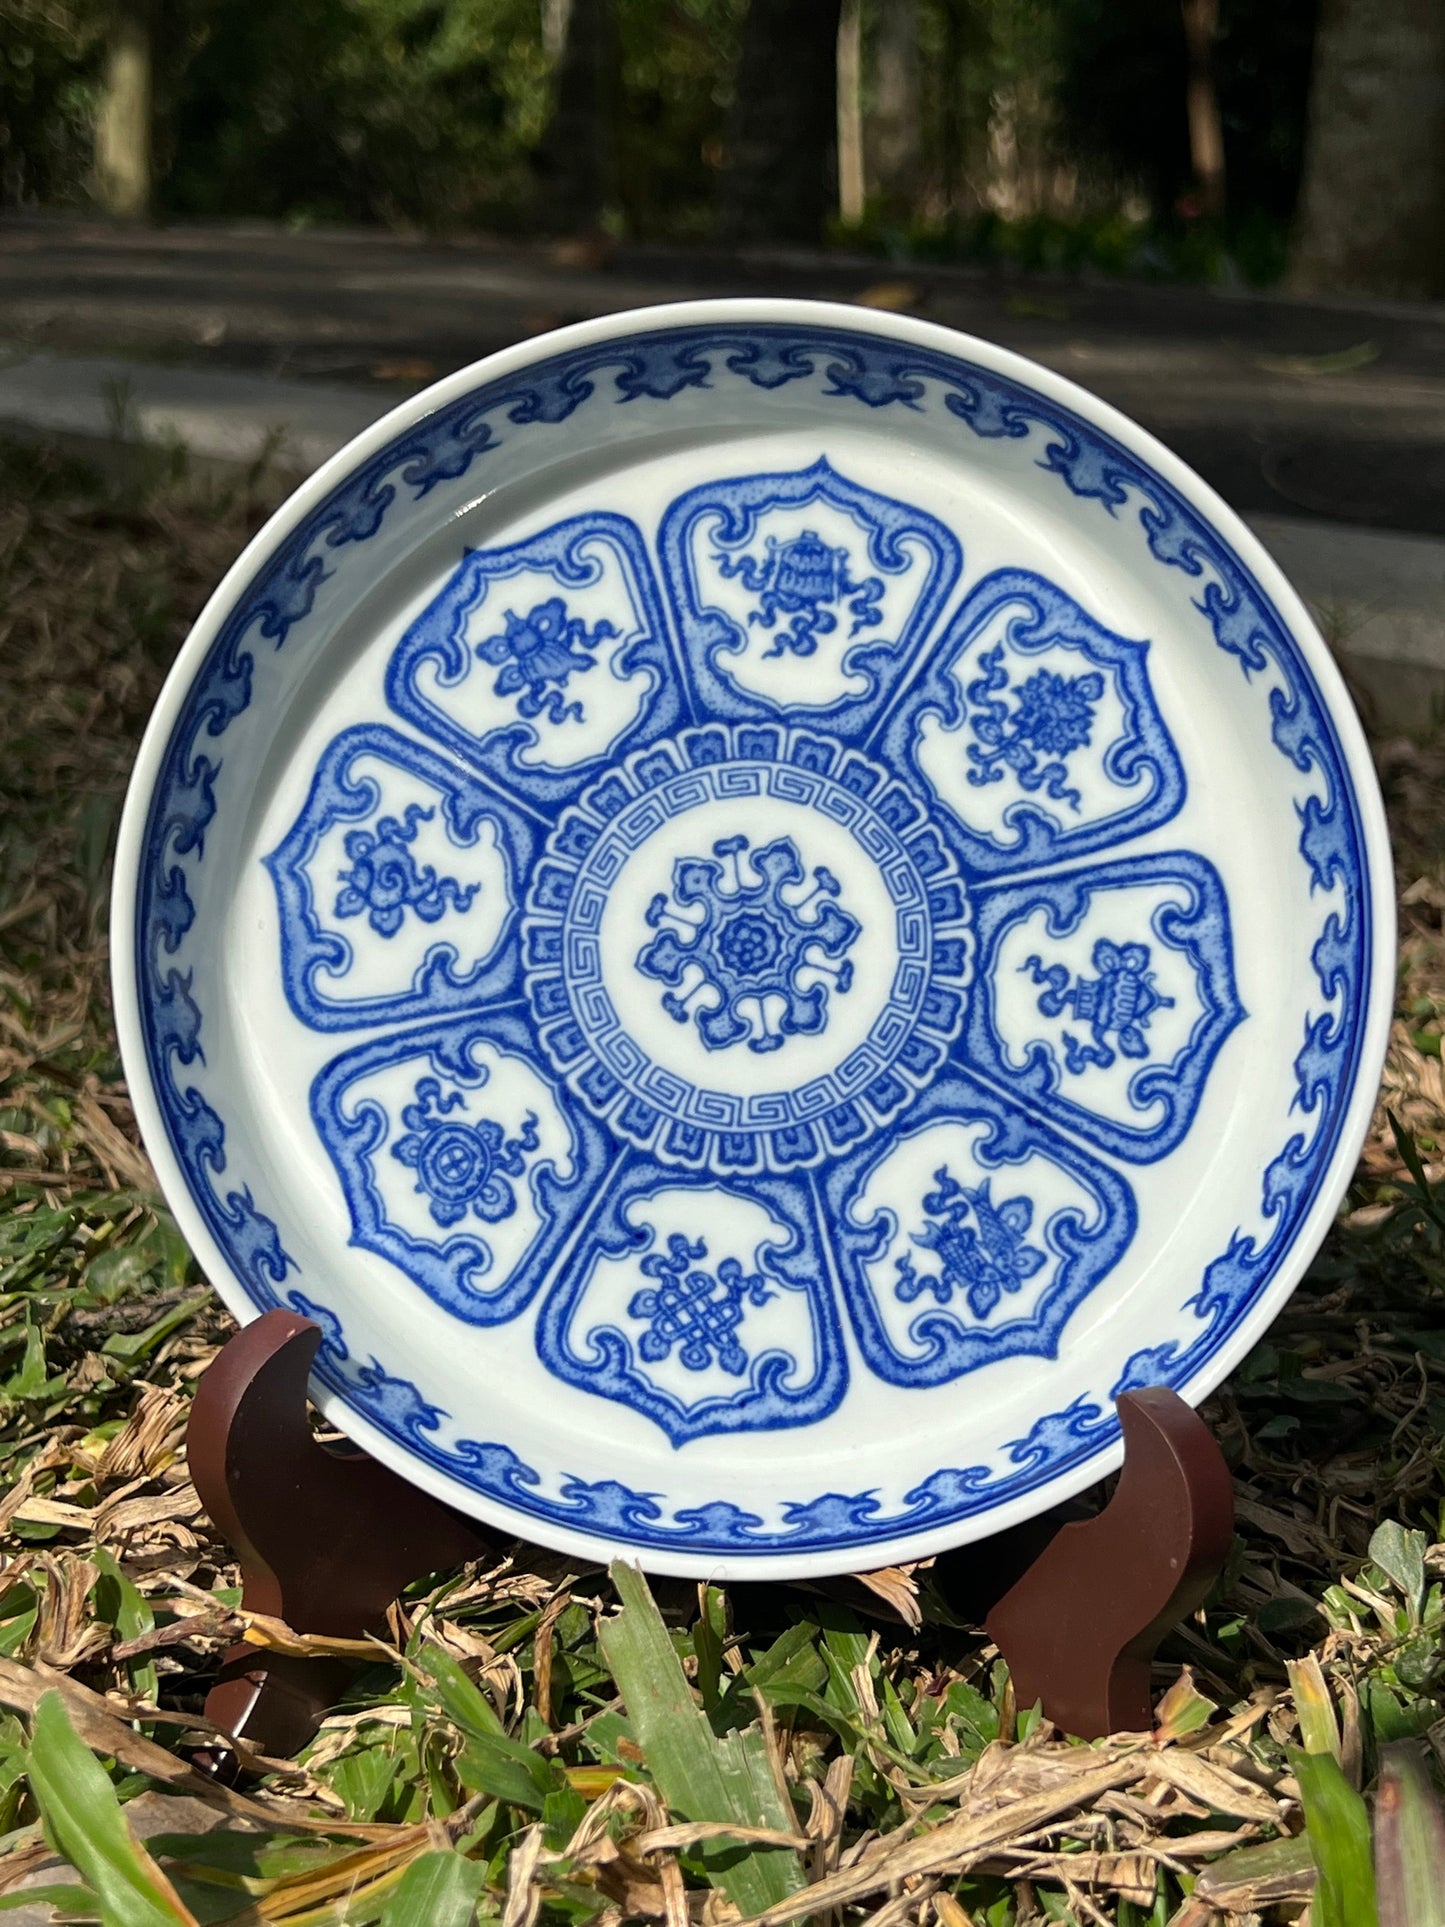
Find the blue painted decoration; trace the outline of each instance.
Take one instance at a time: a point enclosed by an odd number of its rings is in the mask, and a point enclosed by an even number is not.
[[[275,890],[280,928],[280,972],[289,1004],[301,1020],[317,1030],[352,1029],[390,1021],[431,1017],[483,1001],[514,972],[515,909],[510,866],[533,850],[536,830],[521,811],[450,761],[384,725],[366,724],[341,732],[322,754],[307,799],[293,826],[265,861]],[[481,862],[497,880],[492,890],[417,865],[411,846],[421,825],[439,823],[458,869]],[[433,801],[388,807],[384,790],[391,783],[408,794],[421,786]],[[441,925],[438,935],[413,955],[406,946],[410,932]],[[336,837],[339,826],[352,822],[367,825]]]
[[[816,653],[819,638],[838,629],[840,606],[849,619],[848,639],[882,622],[880,603],[885,585],[877,575],[854,581],[847,546],[830,547],[812,529],[807,529],[787,542],[769,534],[763,556],[715,552],[714,559],[724,577],[740,577],[746,588],[758,597],[758,606],[748,615],[749,623],[777,632],[766,654],[767,658],[790,652],[802,658]]]
[[[1056,1356],[1080,1307],[1127,1253],[1138,1222],[1131,1167],[1168,1157],[1187,1137],[1242,1008],[1225,883],[1189,842],[1186,771],[1150,673],[1149,640],[1119,635],[1036,571],[964,575],[968,532],[868,485],[827,438],[795,468],[699,480],[649,520],[601,507],[509,542],[465,551],[392,649],[381,713],[325,745],[302,809],[266,862],[276,909],[277,969],[296,1019],[318,1035],[346,1032],[312,1086],[310,1127],[328,1152],[358,1249],[462,1323],[518,1326],[561,1395],[610,1400],[677,1450],[701,1435],[809,1426],[846,1407],[852,1369],[909,1390],[962,1381],[1004,1358]],[[172,1149],[219,1250],[257,1308],[290,1303],[323,1323],[322,1382],[419,1461],[524,1518],[633,1545],[731,1555],[866,1547],[989,1512],[1074,1471],[1116,1437],[1106,1386],[1076,1398],[977,1465],[942,1466],[896,1501],[869,1491],[803,1493],[766,1522],[722,1494],[702,1508],[520,1458],[354,1348],[280,1232],[261,1177],[239,1172],[202,1043],[215,1023],[196,964],[215,937],[195,908],[217,818],[235,807],[222,754],[285,656],[318,648],[321,583],[437,487],[489,473],[495,450],[588,412],[667,407],[699,388],[808,394],[843,427],[922,417],[956,437],[1034,439],[1040,466],[1085,514],[1130,519],[1156,565],[1187,583],[1281,757],[1309,778],[1297,851],[1323,905],[1312,958],[1328,1011],[1301,1036],[1295,1102],[1265,1181],[1268,1232],[1236,1239],[1188,1289],[1185,1338],[1138,1353],[1119,1383],[1186,1382],[1246,1318],[1315,1200],[1353,1077],[1369,995],[1369,901],[1359,813],[1327,709],[1287,628],[1237,557],[1162,476],[1060,404],[961,358],[860,330],[708,323],[567,350],[445,405],[358,464],[257,568],[185,698],[153,795],[142,870],[137,963],[149,1066]],[[707,1232],[659,1229],[669,1186],[707,1193]],[[900,1175],[920,1133],[962,1130],[919,1183]],[[711,1214],[752,1228],[725,1252]]]
[[[529,1111],[518,1136],[509,1138],[491,1118],[470,1123],[452,1115],[466,1103],[459,1091],[444,1094],[437,1078],[425,1077],[417,1083],[414,1101],[402,1109],[401,1118],[407,1132],[392,1147],[392,1155],[416,1173],[416,1190],[427,1197],[432,1217],[441,1228],[456,1224],[470,1213],[485,1223],[496,1223],[516,1211],[516,1197],[510,1180],[523,1175],[527,1153],[537,1150],[537,1116]]]
[[[1030,956],[1025,965],[1035,984],[1046,985],[1037,1006],[1045,1015],[1056,1016],[1067,1010],[1090,1028],[1092,1044],[1083,1044],[1068,1031],[1063,1034],[1068,1069],[1077,1074],[1091,1064],[1108,1069],[1116,1059],[1108,1040],[1112,1034],[1118,1051],[1127,1057],[1142,1059],[1151,1055],[1147,1033],[1152,1013],[1174,1007],[1174,1000],[1155,989],[1155,973],[1149,969],[1150,946],[1138,943],[1119,945],[1101,937],[1092,949],[1093,978],[1072,974],[1064,964],[1045,966],[1039,956]]]
[[[1069,675],[1038,668],[1013,687],[1000,644],[980,655],[979,664],[984,673],[968,684],[969,727],[976,740],[968,746],[968,782],[978,787],[1001,781],[1005,768],[1012,771],[1023,789],[1031,793],[1041,790],[1052,800],[1063,800],[1076,814],[1082,801],[1079,789],[1068,787],[1069,754],[1089,743],[1098,703],[1104,689],[1104,677],[1096,672]]]
[[[407,627],[387,669],[387,701],[397,716],[446,749],[477,775],[499,782],[507,796],[551,814],[575,789],[575,771],[623,753],[678,725],[685,713],[682,678],[644,538],[634,522],[621,514],[598,512],[571,517],[519,542],[466,551],[439,592]],[[478,680],[491,700],[476,703]]]
[[[641,1271],[656,1283],[634,1295],[627,1308],[632,1317],[649,1321],[637,1348],[642,1359],[655,1363],[669,1357],[675,1348],[680,1362],[690,1371],[701,1371],[714,1362],[732,1376],[741,1376],[747,1369],[749,1355],[738,1334],[747,1304],[762,1305],[772,1295],[760,1273],[745,1273],[736,1257],[723,1259],[715,1274],[698,1268],[708,1254],[705,1239],[690,1240],[680,1232],[669,1236],[666,1253],[652,1253],[641,1259]]]
[[[782,711],[824,710],[841,733],[862,741],[888,695],[897,688],[958,578],[963,558],[958,536],[933,516],[865,485],[821,458],[796,472],[746,475],[701,484],[676,498],[660,520],[658,550],[666,596],[679,635],[684,674],[698,717],[780,719]],[[817,673],[804,684],[791,681],[785,703],[764,671],[772,659],[803,657]],[[744,607],[731,606],[726,591],[734,580],[747,592]],[[822,511],[832,515],[833,538],[823,532]],[[766,639],[755,666],[750,659],[758,638]]]
[[[674,866],[671,895],[654,894],[646,911],[646,924],[660,933],[638,953],[637,968],[645,975],[676,988],[694,968],[701,973],[696,988],[682,999],[670,991],[660,1000],[668,1015],[681,1024],[693,1019],[706,1047],[718,1051],[743,1040],[752,1052],[778,1051],[788,1036],[826,1029],[829,993],[846,994],[854,974],[845,956],[860,935],[861,923],[836,903],[842,886],[825,866],[815,866],[807,895],[786,897],[784,889],[804,882],[804,869],[792,838],[782,837],[749,854],[748,865],[759,881],[748,883],[741,863],[750,839],[736,834],[713,843],[713,859],[680,859]],[[805,991],[799,981],[805,966],[816,979]],[[696,998],[710,992],[716,1002],[695,1008]]]
[[[418,866],[409,846],[414,841],[418,822],[431,820],[436,812],[414,803],[407,805],[403,817],[382,816],[374,829],[348,832],[344,844],[349,867],[341,871],[334,911],[341,919],[365,915],[374,933],[390,937],[400,931],[408,909],[427,922],[437,922],[448,909],[469,910],[479,885],[460,886],[454,878],[439,877],[432,866]]]
[[[611,622],[603,618],[590,629],[581,617],[569,617],[564,599],[553,595],[520,617],[511,608],[504,611],[504,630],[475,646],[479,659],[501,669],[493,688],[498,696],[515,696],[518,715],[529,719],[544,716],[553,724],[585,716],[581,702],[567,699],[564,692],[573,674],[593,669],[594,657],[587,653],[618,633]]]
[[[988,994],[974,1001],[967,1020],[973,1066],[1007,1086],[1015,1101],[1110,1153],[1132,1161],[1155,1162],[1176,1148],[1192,1127],[1216,1058],[1230,1035],[1247,1017],[1235,988],[1232,929],[1224,886],[1213,866],[1193,854],[1180,852],[1156,857],[1132,857],[1057,876],[998,883],[976,895],[976,924]],[[1112,1069],[1120,1057],[1140,1065],[1130,1076],[1122,1099],[1089,1076]],[[1080,949],[1080,935],[1098,915],[1107,917],[1109,933]],[[1162,1053],[1159,1041],[1164,1019],[1175,1020],[1176,1048]],[[1042,995],[1011,996],[1011,981],[1044,986]],[[1040,931],[1056,949],[1046,964],[1032,944]],[[1066,1027],[1071,1018],[1088,1025],[1087,1040]],[[1118,942],[1124,922],[1132,921],[1138,937]],[[1005,961],[1022,940],[1023,954]],[[1166,969],[1173,989],[1162,988]]]
[[[1186,803],[1187,785],[1177,748],[1160,712],[1148,672],[1149,642],[1115,634],[1047,578],[1023,569],[999,569],[972,586],[888,719],[883,740],[901,767],[914,768],[950,808],[969,867],[981,876],[1009,874],[1115,847],[1174,818]]]
[[[921,1200],[926,1226],[912,1235],[915,1247],[936,1254],[939,1270],[920,1272],[911,1253],[904,1253],[897,1261],[896,1297],[908,1304],[928,1291],[941,1306],[950,1303],[956,1291],[979,1319],[988,1316],[1006,1293],[1015,1293],[1046,1264],[1045,1253],[1025,1241],[1034,1217],[1034,1203],[1022,1194],[996,1204],[991,1197],[991,1177],[974,1187],[962,1186],[943,1165],[935,1174],[939,1187]]]

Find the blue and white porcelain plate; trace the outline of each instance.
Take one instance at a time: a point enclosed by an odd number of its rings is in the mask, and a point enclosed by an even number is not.
[[[236,1315],[292,1306],[323,1326],[315,1390],[326,1413],[380,1459],[480,1519],[570,1551],[681,1574],[763,1576],[869,1568],[997,1531],[1099,1478],[1119,1461],[1116,1394],[1156,1383],[1202,1398],[1278,1311],[1337,1207],[1370,1113],[1391,1004],[1393,931],[1386,832],[1367,753],[1337,672],[1296,597],[1242,524],[1173,456],[1089,394],[1011,354],[927,324],[840,307],[750,300],[648,310],[550,334],[453,376],[380,421],[300,489],[233,567],[184,647],[143,745],[122,831],[115,916],[116,989],[125,1060],[148,1147],[179,1222]]]

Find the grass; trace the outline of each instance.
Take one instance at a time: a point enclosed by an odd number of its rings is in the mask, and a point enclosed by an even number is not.
[[[1445,1571],[1445,1073],[1445,740],[1376,745],[1397,843],[1403,927],[1398,1015],[1379,1109],[1346,1210],[1300,1292],[1208,1409],[1237,1477],[1240,1532],[1226,1573],[1203,1610],[1167,1644],[1157,1732],[1080,1748],[1016,1704],[998,1655],[951,1613],[926,1567],[856,1584],[714,1590],[589,1568],[521,1544],[404,1598],[338,1711],[299,1763],[252,1760],[242,1793],[190,1765],[218,1652],[236,1637],[286,1647],[289,1629],[240,1612],[237,1569],[201,1512],[179,1451],[192,1386],[230,1329],[159,1200],[134,1131],[109,1021],[105,946],[107,861],[129,760],[166,666],[205,593],[265,511],[260,481],[204,486],[169,464],[107,482],[51,452],[0,450],[0,1167],[0,1907],[55,1898],[109,1922],[416,1923],[723,1922],[740,1917],[1016,1926],[1035,1920],[1137,1926],[1296,1918],[1312,1891],[1313,1927],[1363,1927],[1373,1917],[1372,1809],[1383,1927],[1441,1919],[1410,1867],[1441,1840],[1417,1758],[1445,1759],[1441,1578]]]

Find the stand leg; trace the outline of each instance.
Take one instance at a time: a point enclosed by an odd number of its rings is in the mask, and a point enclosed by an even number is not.
[[[232,1545],[242,1565],[245,1607],[283,1620],[296,1631],[355,1638],[382,1629],[386,1607],[412,1579],[482,1555],[488,1548],[477,1527],[363,1454],[331,1452],[316,1443],[308,1424],[307,1385],[322,1333],[314,1323],[290,1312],[274,1309],[235,1335],[209,1367],[196,1391],[186,1439],[191,1476],[211,1519]],[[229,1650],[205,1710],[218,1725],[273,1755],[290,1756],[304,1744],[345,1685],[350,1668],[332,1659],[297,1659],[242,1644]]]
[[[1040,1702],[1045,1715],[1062,1730],[1087,1739],[1122,1730],[1145,1730],[1153,1723],[1149,1665],[1160,1639],[1200,1604],[1226,1561],[1234,1529],[1233,1494],[1228,1468],[1211,1430],[1175,1392],[1158,1388],[1123,1394],[1117,1403],[1125,1444],[1124,1467],[1113,1499],[1095,1518],[1064,1525],[987,1615],[986,1628],[1007,1661],[1021,1708]]]

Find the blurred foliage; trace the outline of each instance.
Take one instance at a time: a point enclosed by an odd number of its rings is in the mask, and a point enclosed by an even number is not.
[[[170,125],[171,154],[162,156],[162,195],[167,208],[190,215],[251,214],[292,219],[371,220],[442,227],[503,218],[526,199],[527,157],[544,130],[547,108],[547,73],[535,0],[285,0],[196,0],[193,51]]]
[[[873,181],[866,220],[834,239],[901,256],[1160,277],[1263,282],[1278,276],[1300,172],[1316,0],[1223,0],[1215,64],[1230,187],[1229,219],[1202,225],[1190,209],[1182,28],[1177,0],[917,0],[916,156],[905,198]],[[148,7],[154,51],[157,212],[181,217],[370,222],[432,230],[532,231],[539,219],[538,165],[554,103],[555,63],[543,45],[543,0],[130,0]],[[709,238],[747,0],[613,0],[610,98],[616,201],[605,222],[617,235],[679,242]],[[111,0],[0,0],[0,206],[86,203],[90,135]],[[864,0],[864,118],[876,107],[870,50],[879,42],[886,0]]]
[[[713,190],[747,0],[616,0],[623,109],[617,123],[617,154],[620,209],[628,232],[681,240],[707,237],[713,218]]]
[[[1067,216],[1042,211],[1011,219],[987,209],[967,219],[948,223],[921,222],[904,229],[871,217],[858,227],[833,230],[834,238],[851,247],[873,249],[900,259],[1067,275],[1086,273],[1156,282],[1187,282],[1264,287],[1278,281],[1286,270],[1289,223],[1258,209],[1220,222],[1168,216],[1156,219],[1120,211]],[[1038,313],[1048,319],[1053,312],[1046,298]],[[1020,295],[1021,312],[1029,312],[1028,297]]]
[[[94,97],[94,76],[100,44],[99,17],[65,0],[0,0],[0,205],[52,201],[67,196],[83,179],[89,163]]]
[[[155,132],[159,212],[191,217],[255,216],[293,221],[372,221],[438,230],[468,226],[519,227],[535,213],[534,161],[552,108],[552,64],[543,47],[540,0],[154,0]],[[745,0],[616,0],[616,140],[625,226],[636,233],[696,234],[705,231]],[[94,0],[0,0],[0,202],[23,205],[84,201],[105,16]]]

